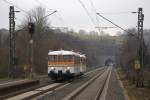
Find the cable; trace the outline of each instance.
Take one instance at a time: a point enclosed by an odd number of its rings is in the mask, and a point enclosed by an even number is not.
[[[47,8],[47,9],[55,11],[53,10],[55,9],[52,9],[48,8],[48,6],[40,1],[38,0],[33,0],[39,3],[40,4],[41,4]]]
[[[104,19],[111,23],[122,30],[128,33],[133,35],[133,33],[131,33],[123,28],[116,24],[110,20],[106,18],[99,13],[95,13]]]
[[[31,16],[31,14],[26,11],[25,10],[21,8],[16,5],[15,5],[12,3],[6,0],[3,0],[4,2],[17,8],[28,15]],[[27,27],[24,27],[18,30],[19,31],[25,29]],[[21,21],[20,18],[19,20]]]
[[[96,8],[95,7],[92,1],[90,0],[89,1],[90,3],[92,8],[93,8],[94,13],[96,14]],[[96,19],[99,24],[99,21],[97,17],[97,15],[96,15]]]
[[[56,10],[51,13],[41,18],[40,19],[40,20],[44,19],[49,16],[57,12]]]
[[[51,11],[51,10],[56,11],[57,11],[58,14],[58,11],[54,9],[51,9],[45,4],[39,0],[33,0],[39,3],[40,4],[41,4],[46,8]],[[61,19],[62,21],[62,18]]]
[[[30,16],[32,15],[26,11],[25,10],[21,8],[16,5],[15,5],[12,3],[6,0],[3,0],[4,2],[13,6],[17,8],[23,12],[29,15]]]
[[[44,3],[39,0],[33,0],[39,3],[40,4],[41,4],[46,8],[51,11],[51,10],[56,11],[57,11],[57,14],[58,16],[55,15],[57,18],[58,19],[64,23],[65,25],[65,22],[62,17],[58,11],[59,10],[51,9]],[[68,26],[68,25],[67,24],[67,26]]]
[[[94,25],[96,25],[93,19],[85,6],[81,0],[78,0],[81,5],[82,6],[89,17],[91,21]]]
[[[13,4],[13,3],[6,1],[8,0],[3,0],[4,2],[13,6],[17,8],[27,14],[27,15],[32,16],[31,14],[21,8],[16,5]],[[48,14],[45,16],[39,19],[40,20],[44,19],[49,16],[57,12],[56,10],[52,12],[53,13]],[[19,30],[21,30],[27,27],[24,27]],[[33,15],[33,17],[34,17],[34,16]]]
[[[106,14],[111,15],[122,14],[126,14],[133,13],[135,12],[109,12],[111,13],[107,12],[109,13],[99,13],[102,14]]]
[[[4,2],[9,4],[17,8],[23,12],[29,15],[30,16],[32,16],[30,13],[21,8],[16,5],[13,4],[13,3],[6,1],[8,0],[3,0]],[[52,12],[53,13],[48,14],[42,18],[40,20],[45,18],[55,13],[56,12],[58,12],[56,10]],[[33,15],[33,17],[34,17],[34,16]]]
[[[100,21],[99,21],[96,13],[96,9],[92,1],[93,0],[89,0],[90,3],[92,8],[93,8],[94,14],[95,12],[95,17],[97,22],[97,26],[100,27]],[[100,28],[97,28],[99,33],[100,35],[101,33],[101,32]]]

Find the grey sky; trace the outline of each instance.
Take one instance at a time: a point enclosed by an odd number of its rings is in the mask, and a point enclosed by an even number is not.
[[[33,8],[40,5],[45,6],[46,6],[47,14],[51,12],[50,9],[54,9],[59,11],[53,15],[49,16],[49,22],[50,20],[52,26],[61,27],[67,27],[72,28],[75,30],[84,29],[88,31],[91,30],[97,30],[93,24],[83,8],[79,2],[79,0],[6,0],[16,5],[25,10],[28,11]],[[123,13],[121,12],[128,12],[137,11],[138,9],[138,7],[143,7],[143,11],[145,16],[144,24],[144,28],[149,29],[150,29],[150,19],[149,21],[150,15],[150,11],[149,13],[150,7],[150,0],[81,0],[84,4],[88,10],[92,18],[94,19],[95,23],[97,23],[96,19],[95,15],[96,16],[90,1],[92,1],[93,4],[97,12],[101,13],[105,13],[104,16],[110,19],[117,24],[124,28],[136,27],[137,21],[137,14]],[[0,19],[0,28],[7,28],[8,30],[8,20],[9,4],[6,3],[2,0],[0,0],[0,14],[1,12]],[[18,25],[20,24],[21,20],[23,20],[26,14],[23,12],[19,12],[21,13],[16,14],[16,24]],[[98,18],[100,22],[100,26],[114,26],[101,18],[99,17],[98,17]],[[110,29],[105,31],[111,34],[112,34],[120,29]]]

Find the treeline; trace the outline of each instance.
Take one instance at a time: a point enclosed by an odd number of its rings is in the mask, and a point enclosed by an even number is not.
[[[138,33],[136,29],[132,28],[133,29],[128,29],[129,32],[134,34],[124,33],[122,33],[124,34],[119,37],[122,37],[120,48],[118,53],[119,57],[118,55],[119,58],[118,59],[120,66],[124,67],[126,69],[133,69],[133,67],[136,59],[137,60],[139,58],[140,42],[140,40],[138,38]],[[145,30],[143,31],[144,41],[144,47],[143,45],[144,51],[144,67],[149,67],[150,65],[150,61],[149,63],[150,57],[150,39],[149,41],[150,37],[150,30]]]
[[[37,74],[40,74],[47,73],[47,57],[49,50],[58,50],[62,49],[67,50],[73,50],[76,52],[80,52],[86,55],[87,57],[87,66],[89,67],[93,67],[100,66],[98,57],[102,55],[115,55],[115,47],[111,47],[114,46],[115,46],[115,44],[112,40],[108,39],[105,39],[101,40],[101,37],[97,35],[97,36],[90,38],[90,35],[84,35],[85,38],[83,38],[83,35],[78,33],[78,34],[74,32],[74,33],[69,31],[66,33],[65,33],[58,29],[55,30],[49,29],[48,28],[43,31],[40,32],[38,31],[35,32],[33,37],[34,43],[34,68]],[[18,32],[17,31],[16,44],[16,50],[17,64],[16,73],[19,74],[23,73],[24,66],[28,66],[29,62],[29,50],[30,44],[29,46],[30,34],[26,31],[22,30]],[[7,75],[8,71],[9,63],[9,40],[8,33],[5,38],[7,38],[1,42],[1,46],[0,51],[1,49],[0,56],[0,75]],[[105,48],[103,47],[105,44]]]
[[[11,68],[10,69],[9,63],[9,31],[4,29],[0,29],[0,77],[5,77],[9,74],[10,70],[13,70],[14,74],[18,75],[19,76],[24,75],[24,69],[28,69],[29,63],[29,51],[30,45],[29,43],[30,39],[30,35],[27,28],[28,22],[35,22],[35,31],[33,37],[34,42],[33,43],[33,48],[34,48],[33,52],[34,60],[33,58],[34,64],[34,69],[37,74],[46,74],[47,72],[47,64],[48,54],[49,50],[58,50],[62,49],[67,50],[73,50],[76,52],[80,52],[86,55],[87,59],[87,65],[88,67],[92,67],[101,66],[101,64],[99,61],[99,57],[102,55],[115,55],[117,47],[116,42],[114,37],[108,36],[103,36],[103,38],[100,37],[97,33],[93,31],[89,33],[87,33],[83,30],[78,31],[80,32],[75,32],[72,30],[68,30],[64,32],[64,31],[58,28],[56,29],[52,29],[49,24],[47,18],[42,18],[46,15],[45,13],[45,9],[41,7],[38,7],[28,12],[30,13],[22,23],[21,25],[22,29],[17,29],[16,34],[16,62],[17,66],[15,68]]]
[[[123,38],[122,45],[120,45],[120,47],[117,58],[117,66],[121,68],[120,72],[122,72],[126,75],[125,76],[124,78],[128,80],[135,85],[138,86],[137,84],[138,80],[141,81],[143,81],[145,87],[150,87],[150,72],[149,74],[150,68],[150,37],[150,30],[145,30],[143,31],[144,41],[143,52],[144,50],[143,64],[142,68],[140,63],[140,71],[135,68],[135,61],[139,60],[139,56],[141,48],[140,47],[140,40],[136,37],[138,37],[138,33],[136,29],[129,29],[128,31],[134,34],[128,34],[124,33],[124,35],[120,36]]]

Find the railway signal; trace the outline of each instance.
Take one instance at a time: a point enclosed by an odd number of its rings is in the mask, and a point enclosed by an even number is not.
[[[28,25],[28,31],[31,36],[34,34],[35,28],[35,24],[33,22],[29,22]]]
[[[33,58],[34,54],[33,56],[34,52],[33,54],[34,50],[33,43],[34,43],[33,39],[33,35],[35,32],[35,23],[31,22],[29,22],[28,25],[28,31],[31,37],[30,38],[29,45],[30,43],[29,52],[29,60],[28,64],[30,72],[30,76],[31,78],[34,77],[35,73],[34,68],[34,56]],[[41,20],[57,12],[58,11],[53,11],[53,12],[39,19],[40,20]]]
[[[28,25],[28,31],[31,37],[30,38],[29,45],[30,43],[29,52],[29,63],[28,64],[30,72],[30,77],[33,77],[34,73],[34,69],[33,58],[33,35],[35,31],[35,24],[33,22],[29,22]]]

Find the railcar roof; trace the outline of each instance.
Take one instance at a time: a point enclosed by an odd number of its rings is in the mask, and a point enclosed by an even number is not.
[[[83,54],[81,55],[79,56],[85,58],[87,57]]]
[[[82,57],[85,57],[85,55],[82,55],[78,53],[71,51],[63,50],[59,50],[57,51],[49,51],[48,55],[74,55]]]

